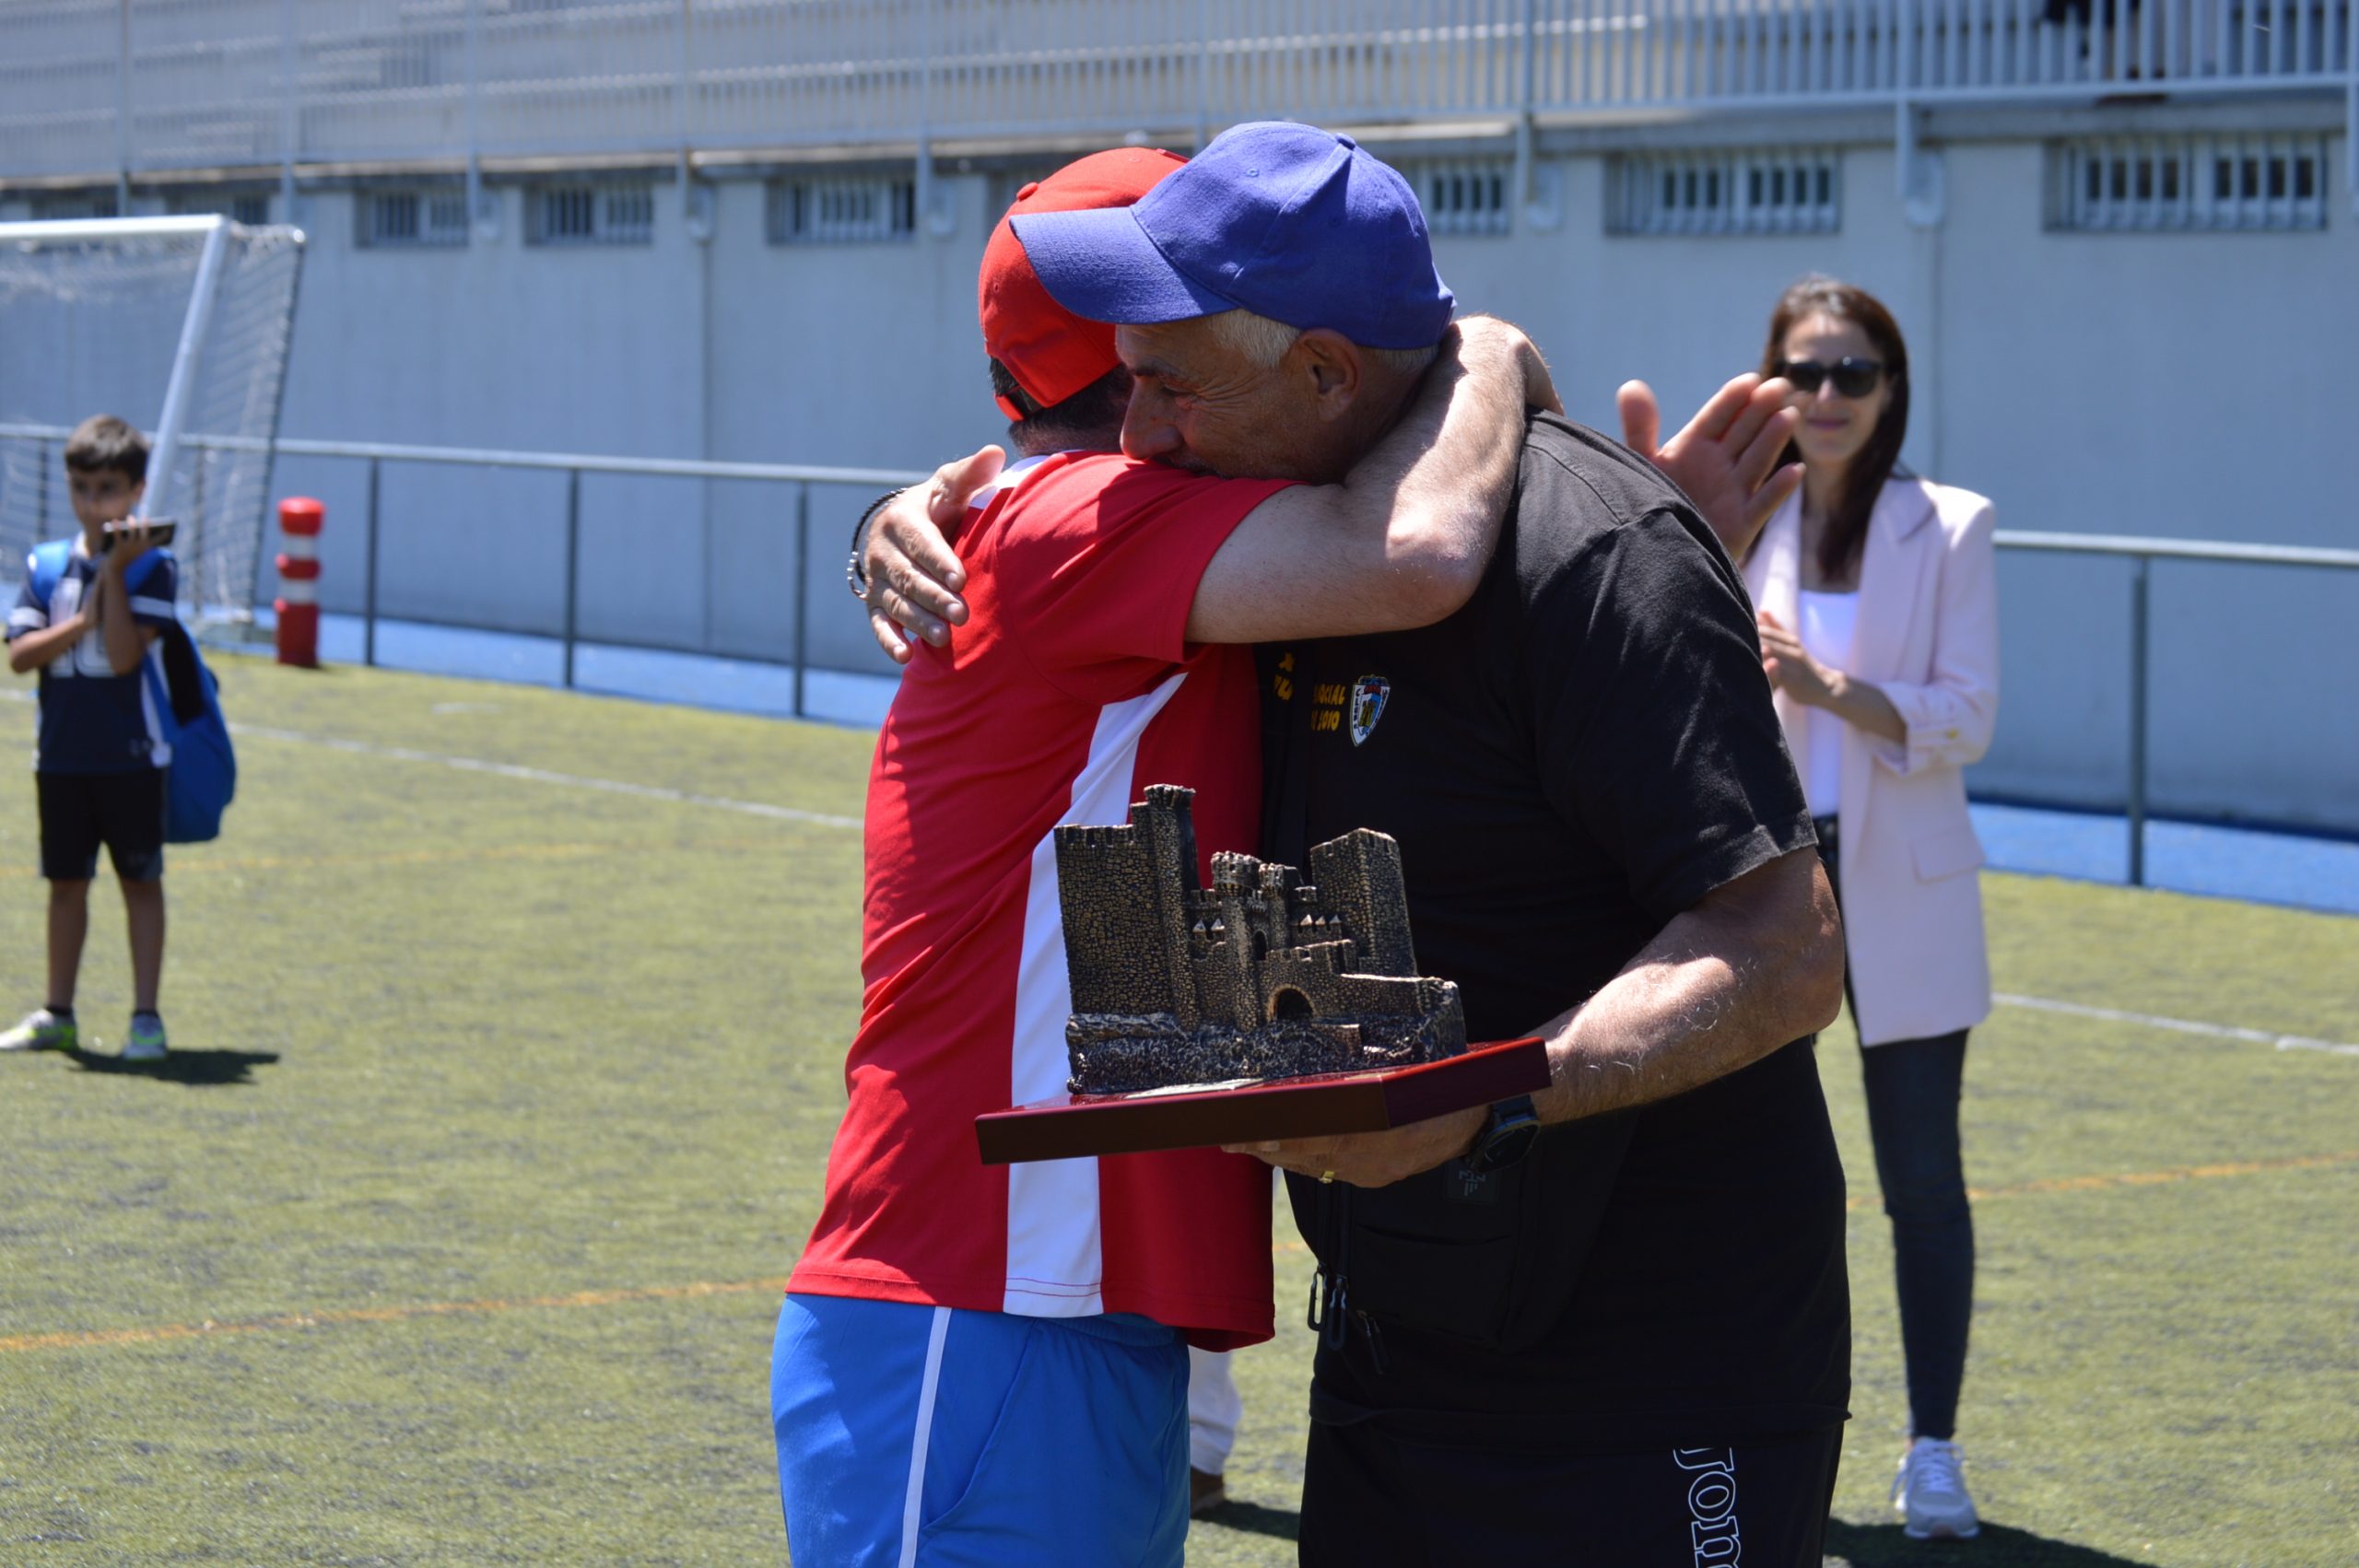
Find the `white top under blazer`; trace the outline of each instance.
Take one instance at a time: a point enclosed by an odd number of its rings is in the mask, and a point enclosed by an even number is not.
[[[1858,599],[1856,591],[1840,592],[1804,591],[1799,592],[1799,638],[1805,651],[1821,665],[1850,674]],[[1807,806],[1813,817],[1838,815],[1843,731],[1846,727],[1840,720],[1835,723],[1815,722],[1809,725],[1809,751],[1802,762]]]

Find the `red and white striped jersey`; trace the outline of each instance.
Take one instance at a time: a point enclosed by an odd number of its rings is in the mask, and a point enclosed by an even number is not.
[[[1203,877],[1214,851],[1252,848],[1259,820],[1258,698],[1250,649],[1187,644],[1184,626],[1203,571],[1234,527],[1281,483],[1212,479],[1106,454],[1063,454],[1017,464],[979,500],[958,539],[971,617],[946,650],[921,645],[904,675],[875,750],[867,805],[863,1016],[846,1067],[849,1106],[830,1156],[823,1210],[790,1290],[1050,1316],[1135,1312],[1168,1325],[1208,1350],[1251,1343],[1273,1333],[1269,1172],[1260,1162],[1205,1150],[986,1167],[979,1162],[976,1116],[1062,1093],[1069,1073],[1063,1027],[1071,1007],[1051,830],[1061,824],[1120,824],[1150,783],[1190,785]]]

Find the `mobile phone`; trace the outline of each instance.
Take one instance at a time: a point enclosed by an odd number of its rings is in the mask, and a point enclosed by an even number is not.
[[[171,517],[127,520],[104,525],[102,532],[111,544],[113,538],[144,521],[149,531],[151,545],[160,546],[170,544],[175,535],[179,520]]]

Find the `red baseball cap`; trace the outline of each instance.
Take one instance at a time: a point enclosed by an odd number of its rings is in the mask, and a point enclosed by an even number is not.
[[[1009,221],[1015,216],[1035,213],[1125,207],[1137,201],[1186,160],[1166,150],[1125,146],[1081,158],[1044,180],[1026,185],[990,235],[980,265],[978,311],[988,353],[1008,369],[1023,391],[1042,407],[1056,405],[1118,367],[1114,325],[1085,320],[1057,304],[1039,279]],[[1009,399],[995,399],[1011,420],[1024,416]]]

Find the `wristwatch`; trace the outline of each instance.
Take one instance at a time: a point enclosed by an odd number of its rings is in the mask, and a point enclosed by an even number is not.
[[[1488,1175],[1521,1160],[1527,1153],[1540,1128],[1532,1099],[1527,1094],[1495,1104],[1462,1162],[1471,1172]]]

